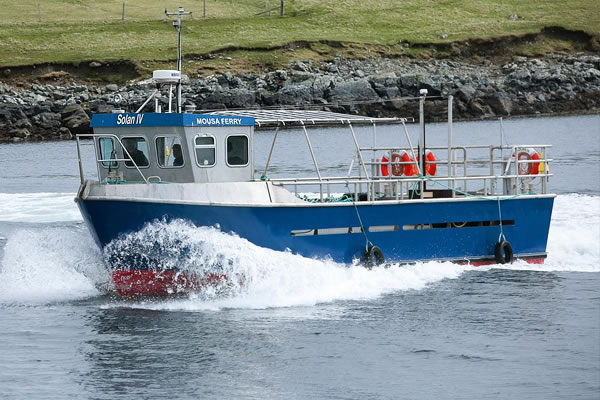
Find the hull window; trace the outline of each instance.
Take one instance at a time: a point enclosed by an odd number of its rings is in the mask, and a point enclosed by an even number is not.
[[[382,225],[380,226],[369,226],[368,231],[371,232],[384,232],[399,231],[399,225]]]
[[[456,228],[476,227],[499,226],[501,221],[496,220],[497,221],[470,221],[452,222],[434,223],[412,224],[403,225],[403,231],[414,230],[437,229]],[[503,220],[502,223],[503,226],[511,226],[515,224],[515,220]]]
[[[164,168],[178,168],[184,166],[184,155],[182,149],[181,139],[177,136],[165,136],[161,137],[157,137],[156,140],[157,162],[159,167]]]
[[[324,235],[336,235],[341,234],[362,233],[361,227],[343,227],[341,228],[329,228],[311,229],[307,229],[293,230],[290,232],[291,236],[301,236]]]

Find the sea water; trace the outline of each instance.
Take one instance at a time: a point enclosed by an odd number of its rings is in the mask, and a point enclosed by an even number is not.
[[[152,235],[167,250],[182,245],[190,255],[185,264],[191,269],[225,262],[230,271],[244,277],[243,285],[234,285],[226,290],[162,299],[127,300],[116,297],[101,255],[72,201],[79,182],[74,142],[0,145],[0,398],[33,399],[244,398],[420,399],[457,398],[596,399],[600,392],[600,116],[578,116],[504,121],[506,143],[553,143],[550,189],[557,193],[545,265],[530,265],[519,261],[508,266],[471,267],[439,262],[369,269],[264,249],[216,228],[196,228],[185,221],[155,222],[138,235]],[[324,171],[341,174],[347,171],[353,147],[347,131],[333,129],[313,134],[311,139]],[[310,157],[301,149],[303,133],[288,131],[280,133],[270,173],[293,174],[311,170]],[[498,142],[498,122],[470,122],[453,125],[457,144]],[[273,134],[258,133],[255,141],[257,168],[264,165]],[[445,140],[445,124],[430,124],[427,139],[440,144]],[[398,131],[379,126],[377,143],[393,143]],[[93,149],[84,147],[86,175],[93,178]],[[357,132],[362,144],[371,144],[371,132]],[[416,126],[408,127],[415,136]]]

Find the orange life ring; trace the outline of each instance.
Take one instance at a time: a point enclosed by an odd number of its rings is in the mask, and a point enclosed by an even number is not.
[[[389,167],[390,159],[392,164],[391,168],[391,172],[393,176],[401,176],[405,170],[406,166],[398,164],[399,162],[406,161],[404,158],[405,150],[402,155],[398,153],[394,152],[390,155],[389,153],[382,156],[381,163],[381,174],[386,177],[390,175],[390,171]]]
[[[404,167],[404,175],[407,176],[411,176],[418,175],[418,170],[416,165],[413,160],[405,150],[402,155],[402,161],[407,162],[413,162],[410,164],[405,164]]]
[[[391,172],[393,176],[414,176],[418,175],[418,168],[412,157],[406,151],[402,151],[402,153],[396,153],[396,152],[382,156],[381,161],[381,174],[386,177],[390,175],[389,163],[391,157]],[[436,169],[436,164],[429,164],[426,168],[428,175],[435,175]],[[436,159],[432,152],[429,151],[426,157],[427,161],[436,161]],[[411,163],[409,164],[397,164],[400,162]]]
[[[437,168],[437,164],[430,162],[433,162],[438,161],[433,153],[433,152],[428,150],[426,153],[426,158],[425,156],[426,162],[426,167],[425,165],[426,174],[431,176],[435,176]]]
[[[538,174],[539,170],[539,162],[534,163],[518,163],[518,175],[534,175]],[[540,160],[540,155],[532,148],[528,148],[518,152],[517,161],[523,161]]]
[[[381,175],[384,176],[389,176],[389,170],[388,166],[389,160],[387,157],[387,155],[383,155],[381,159]]]

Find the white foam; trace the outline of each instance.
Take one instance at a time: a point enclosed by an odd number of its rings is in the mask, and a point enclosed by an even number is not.
[[[547,248],[548,256],[544,264],[536,265],[526,263],[522,261],[518,261],[510,265],[494,266],[498,268],[521,270],[586,272],[600,272],[600,196],[594,196],[574,194],[556,196]]]
[[[343,300],[373,299],[391,292],[407,290],[418,290],[445,279],[456,279],[465,271],[474,269],[483,272],[490,268],[502,268],[518,270],[600,272],[600,197],[571,194],[558,196],[556,200],[548,246],[549,257],[544,265],[533,265],[520,260],[508,266],[495,265],[483,268],[456,265],[451,263],[431,262],[405,266],[395,265],[368,270],[360,266],[349,266],[325,260],[308,259],[288,252],[278,252],[258,247],[236,236],[225,234],[214,229],[196,228],[182,222],[156,225],[151,228],[155,234],[162,231],[163,240],[175,233],[183,242],[183,246],[191,250],[192,258],[199,257],[200,265],[214,265],[219,261],[228,265],[230,270],[225,272],[245,276],[244,285],[237,288],[233,295],[213,298],[209,295],[193,295],[188,298],[155,302],[123,303],[119,305],[154,309],[203,310],[217,310],[225,308],[246,308],[257,309],[275,307],[310,306],[321,303]],[[143,241],[144,234],[131,238],[131,243]],[[195,268],[192,263],[187,268]]]
[[[331,261],[310,259],[287,252],[279,252],[256,246],[246,240],[213,228],[198,228],[181,220],[169,223],[157,222],[149,225],[141,232],[131,235],[122,242],[125,247],[137,244],[140,252],[164,255],[164,266],[170,266],[175,261],[182,270],[201,272],[220,265],[228,275],[240,277],[242,284],[235,284],[223,297],[207,293],[155,302],[120,302],[111,305],[160,309],[217,310],[228,308],[256,309],[305,306],[342,300],[367,300],[398,291],[419,290],[446,279],[457,279],[463,272],[475,269],[484,273],[487,269],[437,262],[419,263],[414,265],[383,267],[367,270],[360,266],[349,266]],[[87,231],[75,227],[55,228],[44,227],[18,230],[9,234],[0,267],[0,303],[34,303],[78,299],[103,293],[97,287],[110,286],[108,275],[103,266],[102,257]],[[571,194],[557,196],[548,245],[549,256],[544,265],[532,265],[519,261],[509,266],[491,266],[519,270],[600,272],[600,197]],[[184,256],[176,256],[183,249]]]
[[[82,220],[80,213],[74,201],[75,194],[69,193],[0,193],[0,221],[9,222],[46,223],[65,221],[78,221]]]
[[[403,290],[419,290],[431,283],[450,278],[455,279],[464,271],[473,268],[449,263],[432,262],[406,266],[393,265],[387,268],[380,267],[369,270],[357,265],[349,266],[331,261],[306,258],[289,252],[279,252],[259,247],[237,236],[221,232],[214,228],[198,228],[181,220],[168,223],[157,222],[123,240],[124,246],[116,246],[113,250],[120,254],[130,249],[139,254],[165,254],[167,250],[160,248],[160,243],[176,243],[177,247],[186,249],[185,259],[178,259],[179,268],[187,272],[201,273],[217,266],[230,277],[235,277],[227,296],[214,296],[210,293],[203,293],[185,298],[158,302],[124,303],[119,305],[157,309],[213,310],[227,308],[240,308],[261,309],[273,307],[312,306],[320,303],[351,299],[356,300],[373,299],[388,293]],[[164,266],[169,267],[173,260],[166,260]],[[140,243],[144,243],[143,247],[138,247]]]
[[[20,229],[9,236],[0,265],[0,303],[34,304],[85,298],[100,294],[98,286],[107,285],[108,275],[102,264],[100,252],[93,242],[88,232],[79,229],[57,228],[43,228],[41,229]]]

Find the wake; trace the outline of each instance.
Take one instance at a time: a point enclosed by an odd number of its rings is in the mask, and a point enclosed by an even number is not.
[[[399,266],[380,267],[368,270],[359,265],[340,264],[326,259],[311,259],[287,252],[281,252],[259,247],[236,235],[222,232],[216,228],[196,227],[184,221],[158,221],[148,225],[142,230],[112,243],[102,255],[83,226],[27,228],[17,230],[9,235],[0,264],[0,303],[11,304],[47,303],[88,298],[114,292],[109,274],[104,266],[104,259],[119,263],[119,256],[135,251],[143,261],[158,269],[177,268],[186,272],[200,275],[215,270],[234,277],[226,289],[189,294],[182,298],[137,302],[118,300],[108,305],[162,309],[217,310],[228,308],[259,308],[308,306],[342,300],[368,300],[399,291],[421,290],[443,280],[458,278],[467,271],[485,271],[491,268],[502,268],[516,270],[600,272],[600,196],[570,194],[557,196],[548,244],[549,257],[544,265],[534,265],[519,261],[507,266],[474,267],[443,262],[430,262]]]

